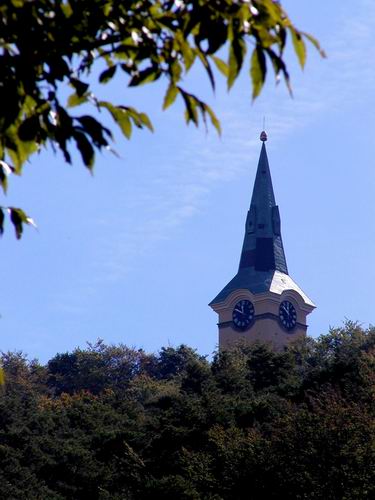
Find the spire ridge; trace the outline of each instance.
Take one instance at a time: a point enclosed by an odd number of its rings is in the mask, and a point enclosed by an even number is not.
[[[247,215],[245,233],[239,268],[239,272],[246,269],[251,268],[256,272],[273,271],[280,271],[288,275],[287,267],[281,235],[279,208],[276,204],[265,143],[267,135],[263,130],[261,136],[262,144],[254,186],[251,201],[250,208]]]

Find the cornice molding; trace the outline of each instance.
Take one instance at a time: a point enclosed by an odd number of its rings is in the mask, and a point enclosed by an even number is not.
[[[219,323],[218,324],[219,329],[231,327],[235,331],[241,333],[245,333],[251,330],[254,326],[258,320],[271,319],[277,322],[278,327],[282,329],[286,333],[292,335],[297,331],[297,327],[305,331],[307,330],[307,325],[299,322],[296,323],[296,327],[292,330],[288,330],[284,328],[282,324],[280,323],[278,315],[271,313],[265,313],[259,314],[254,316],[254,320],[246,330],[241,330],[236,327],[232,321],[227,321]]]

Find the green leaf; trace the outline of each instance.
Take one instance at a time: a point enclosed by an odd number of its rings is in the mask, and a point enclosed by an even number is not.
[[[264,84],[266,76],[266,62],[264,53],[261,47],[257,46],[254,50],[252,54],[250,71],[253,87],[253,95],[252,93],[253,100],[259,95]]]
[[[220,122],[211,108],[207,105],[205,105],[204,108],[205,112],[207,112],[210,117],[211,122],[217,131],[220,136],[222,132]]]
[[[206,56],[202,51],[198,50],[197,51],[197,55],[198,57],[201,61],[207,72],[211,85],[213,90],[215,90],[215,82],[211,67],[208,60]]]
[[[79,95],[76,93],[71,94],[68,99],[67,106],[70,107],[74,107],[82,104],[88,101],[89,93],[88,94],[87,92],[82,95]]]
[[[24,0],[11,0],[11,4],[12,3],[14,7],[19,8],[24,7]]]
[[[0,183],[2,187],[5,194],[6,194],[8,185],[7,178],[12,171],[12,169],[5,161],[1,160],[0,161]]]
[[[325,52],[322,48],[320,44],[316,38],[309,34],[305,32],[300,32],[300,34],[309,40],[312,44],[319,52],[321,56],[321,57],[325,58],[327,57]]]
[[[73,10],[68,1],[67,3],[61,3],[60,7],[66,18],[68,18],[72,16],[73,12]]]
[[[167,109],[175,100],[178,94],[178,88],[172,83],[171,83],[168,88],[164,98],[163,106],[163,110]]]
[[[226,77],[228,77],[229,69],[227,64],[223,60],[216,56],[211,56],[211,57],[219,71]]]
[[[117,67],[117,65],[113,65],[101,73],[99,77],[99,82],[102,83],[106,83],[112,79],[115,74]]]
[[[116,123],[118,124],[122,132],[127,139],[130,139],[132,131],[132,125],[127,110],[121,107],[116,106],[106,101],[99,101],[99,106],[107,109],[111,114]]]
[[[154,132],[154,129],[152,124],[147,114],[146,114],[142,112],[138,114],[138,115],[143,125],[144,125],[152,132]]]
[[[152,67],[147,68],[134,75],[131,79],[128,85],[129,87],[142,85],[156,80],[160,77],[161,73],[160,69],[156,67],[152,66]]]
[[[95,156],[94,150],[90,142],[84,133],[79,131],[76,128],[73,133],[73,136],[76,142],[78,148],[81,154],[82,159],[86,167],[91,171],[94,164]]]
[[[230,46],[229,53],[229,58],[228,65],[229,69],[228,73],[227,82],[228,89],[231,88],[241,69],[243,62],[244,57],[246,53],[246,45],[243,39],[239,38],[234,38]]]
[[[177,59],[174,59],[172,63],[170,63],[169,72],[172,78],[172,81],[175,82],[179,82],[181,79],[182,71],[182,67],[180,63],[179,63]]]
[[[21,124],[18,129],[18,135],[21,141],[34,141],[37,136],[40,129],[40,122],[38,116],[32,116],[25,119]]]
[[[185,40],[182,33],[180,32],[176,32],[176,38],[179,42],[180,46],[180,48],[183,58],[186,72],[188,72],[193,64],[195,59],[196,54],[192,48],[190,46]]]
[[[23,223],[34,226],[36,229],[36,225],[32,218],[29,217],[22,209],[13,207],[8,207],[8,211],[10,215],[10,219],[15,229],[17,239],[21,238],[23,231]],[[2,215],[3,219],[1,223],[1,228],[4,218],[4,214]]]
[[[262,1],[262,5],[261,6],[263,10],[264,8],[274,24],[281,24],[285,16],[282,7],[278,1],[272,0],[265,0],[267,1]]]
[[[275,53],[272,49],[268,48],[264,49],[270,58],[274,69],[274,70],[277,80],[281,72],[282,72],[284,77],[285,82],[290,95],[293,96],[292,88],[291,87],[289,74],[287,70],[287,68],[282,58]]]
[[[18,239],[20,239],[22,235],[23,231],[23,223],[28,221],[27,220],[27,216],[23,210],[18,208],[10,207],[8,209],[10,215],[10,219],[15,229],[16,237]]]
[[[7,176],[4,173],[2,169],[0,169],[0,184],[3,190],[4,194],[8,193],[7,192],[8,186]]]
[[[142,122],[139,115],[138,111],[131,107],[124,106],[120,106],[121,109],[125,110],[128,114],[129,117],[138,128],[142,128],[143,127]]]
[[[25,162],[38,148],[38,144],[34,141],[21,141],[18,136],[18,131],[15,125],[8,128],[6,132],[6,149],[8,154],[11,159],[14,166],[15,167],[13,171],[16,174],[20,174],[22,167]]]
[[[70,81],[71,84],[74,88],[75,89],[78,96],[81,97],[87,92],[89,88],[89,84],[86,83],[81,81],[81,80],[75,78],[71,78]]]
[[[181,87],[178,87],[181,94],[184,100],[185,104],[186,111],[185,112],[185,118],[187,123],[189,123],[189,121],[193,121],[193,122],[197,127],[199,122],[198,118],[197,105],[199,101],[192,95],[183,90]]]
[[[303,39],[301,35],[297,30],[290,26],[290,30],[292,38],[293,45],[299,61],[301,68],[305,68],[304,67],[306,60],[306,47]]]
[[[198,127],[199,122],[197,109],[197,105],[196,101],[189,97],[187,100],[186,109],[186,118],[187,122],[192,121]]]
[[[123,133],[127,139],[130,139],[132,131],[132,125],[127,112],[125,110],[118,108],[116,108],[116,110],[112,115],[117,123],[120,127]]]
[[[88,115],[84,115],[76,119],[81,124],[84,129],[86,133],[90,135],[95,145],[99,148],[103,147],[108,145],[108,143],[104,136],[104,132],[111,137],[111,132],[93,117]]]
[[[139,112],[134,108],[125,106],[120,106],[121,109],[125,110],[128,114],[129,117],[138,128],[143,128],[143,126],[146,126],[149,130],[153,132],[154,131],[153,127],[149,118],[145,113]]]
[[[4,212],[2,208],[0,208],[0,236],[2,236],[4,232],[4,218],[5,220]]]

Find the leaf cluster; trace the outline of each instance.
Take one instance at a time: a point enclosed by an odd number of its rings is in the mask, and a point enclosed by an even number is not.
[[[150,118],[130,105],[130,93],[124,90],[161,80],[165,82],[166,90],[163,106],[166,110],[179,96],[185,109],[186,121],[198,125],[202,119],[206,127],[209,120],[220,134],[220,123],[211,107],[185,87],[184,77],[195,64],[202,67],[213,89],[217,76],[215,68],[225,77],[229,89],[233,85],[246,61],[247,53],[250,48],[249,66],[254,98],[258,96],[266,79],[268,65],[272,66],[277,82],[282,76],[290,90],[290,78],[284,56],[286,41],[290,36],[297,58],[303,68],[306,58],[305,40],[310,42],[323,54],[318,42],[311,36],[298,30],[292,23],[280,3],[269,0],[184,0],[129,0],[125,2],[110,0],[10,0],[0,5],[0,99],[2,103],[0,115],[0,182],[5,192],[9,171],[20,174],[23,165],[30,155],[48,146],[61,151],[67,163],[72,161],[72,150],[78,150],[86,167],[92,171],[96,151],[111,149],[112,131],[103,124],[103,112],[107,112],[128,140],[134,128],[153,130]],[[117,104],[95,96],[93,87],[105,85],[113,79],[123,82],[125,103]],[[71,89],[70,96],[66,100],[66,87]],[[17,237],[22,233],[16,224]],[[86,112],[80,114],[81,105]]]

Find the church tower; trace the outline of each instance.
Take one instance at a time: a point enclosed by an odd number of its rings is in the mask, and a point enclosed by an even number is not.
[[[246,218],[245,233],[239,266],[237,274],[209,304],[219,317],[219,349],[229,348],[239,342],[251,342],[258,341],[271,344],[277,350],[282,349],[291,342],[306,335],[307,326],[306,317],[315,308],[314,304],[298,286],[289,275],[282,241],[279,209],[276,205],[265,144],[268,135],[263,131],[260,137],[262,144],[250,207]]]

